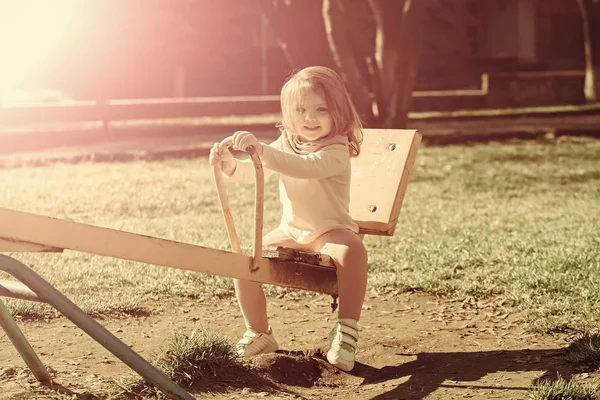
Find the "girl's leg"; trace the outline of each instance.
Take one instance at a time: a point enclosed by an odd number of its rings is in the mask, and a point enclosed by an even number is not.
[[[259,333],[265,333],[269,331],[269,325],[267,317],[267,308],[266,299],[261,284],[256,282],[234,279],[234,284],[236,295],[247,329]],[[263,239],[263,246],[278,246],[293,247],[298,245],[286,235],[278,228],[265,235]]]
[[[366,292],[367,282],[368,262],[367,253],[361,237],[350,230],[344,229],[336,229],[326,233],[315,240],[311,245],[316,251],[330,256],[336,264],[338,280],[339,304],[338,319],[348,319],[359,320]]]
[[[323,235],[313,242],[316,251],[329,255],[335,263],[337,268],[339,303],[338,321],[329,335],[330,347],[327,353],[327,360],[333,365],[345,371],[349,371],[353,369],[355,362],[355,354],[359,337],[357,320],[359,320],[366,291],[368,266],[367,253],[360,236],[347,229],[337,229]]]

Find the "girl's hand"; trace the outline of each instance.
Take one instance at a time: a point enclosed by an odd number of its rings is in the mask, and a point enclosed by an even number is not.
[[[263,156],[263,149],[262,145],[258,140],[255,135],[250,132],[244,131],[236,131],[232,137],[233,144],[234,148],[244,151],[248,146],[253,146],[257,152],[259,156]]]
[[[235,171],[237,165],[236,161],[227,146],[221,146],[221,143],[215,143],[210,151],[209,158],[209,163],[214,166],[221,169],[226,175],[231,176]]]

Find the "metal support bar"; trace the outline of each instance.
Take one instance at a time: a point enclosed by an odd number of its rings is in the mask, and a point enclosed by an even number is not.
[[[0,299],[0,324],[15,347],[37,380],[41,382],[51,382],[51,378],[47,370],[13,319],[10,313],[2,301]]]
[[[25,285],[19,282],[10,281],[6,280],[0,280],[0,296],[12,297],[19,299],[40,302],[45,302],[39,296]]]
[[[174,399],[195,400],[192,396],[121,341],[51,285],[24,264],[10,257],[0,254],[0,270],[5,271],[28,286],[41,299],[55,308],[105,348],[140,375],[154,385],[168,397]],[[2,320],[6,322],[6,318],[2,316]]]

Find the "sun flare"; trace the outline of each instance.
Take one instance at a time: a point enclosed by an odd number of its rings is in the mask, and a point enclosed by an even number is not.
[[[15,89],[30,77],[34,73],[42,69],[59,41],[67,34],[74,21],[75,12],[78,7],[83,4],[84,0],[0,0],[0,96],[6,95]]]

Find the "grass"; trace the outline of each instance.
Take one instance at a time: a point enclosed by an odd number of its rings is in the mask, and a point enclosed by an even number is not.
[[[573,379],[567,381],[560,377],[554,381],[544,381],[533,388],[528,397],[529,400],[600,400],[600,395],[597,389],[593,386],[580,383]]]
[[[366,237],[371,266],[369,286],[372,291],[419,290],[457,298],[502,296],[525,311],[532,329],[545,332],[569,329],[591,329],[600,319],[600,198],[600,140],[548,141],[444,147],[422,147],[394,237]],[[227,236],[220,212],[209,166],[205,158],[196,159],[104,164],[59,165],[0,170],[3,189],[0,193],[0,206],[223,249],[228,249]],[[142,312],[144,302],[166,297],[232,296],[231,279],[71,252],[64,254],[19,254],[17,258],[34,269],[87,311],[100,314]],[[230,200],[242,242],[251,244],[253,187],[229,184]],[[265,231],[277,226],[280,210],[275,179],[267,183]],[[52,313],[46,306],[11,300],[8,304],[15,313]],[[284,289],[270,287],[271,294]]]
[[[389,241],[373,238],[368,239],[372,263],[376,268],[371,275],[371,285],[377,287],[397,286],[459,297],[481,297],[501,295],[523,307],[529,314],[533,328],[545,331],[592,326],[598,321],[600,296],[597,290],[600,277],[600,238],[597,228],[600,224],[600,170],[595,161],[600,158],[600,141],[578,142],[530,142],[511,145],[494,144],[471,147],[429,148],[419,154],[414,179],[410,185],[395,238]]]
[[[230,370],[243,370],[243,362],[235,353],[233,343],[223,337],[209,330],[193,331],[189,336],[180,333],[176,334],[165,350],[164,354],[160,355],[153,364],[160,371],[180,386],[186,388],[202,383],[210,388],[215,389],[218,384],[214,382],[217,375],[219,375],[219,381],[224,381],[224,375]],[[116,383],[120,390],[116,398],[135,396],[159,395],[159,392],[142,378],[136,376],[131,379],[126,379]],[[248,369],[247,374],[251,374]]]
[[[600,334],[596,333],[586,332],[581,335],[569,344],[568,350],[567,359],[574,364],[583,365],[600,370]]]

